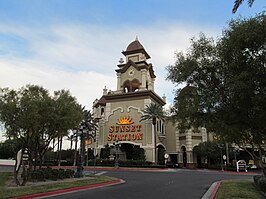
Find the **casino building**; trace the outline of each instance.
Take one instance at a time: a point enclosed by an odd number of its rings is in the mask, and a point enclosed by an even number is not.
[[[152,121],[139,121],[146,106],[154,103],[164,107],[166,101],[165,97],[160,97],[155,91],[154,84],[156,77],[154,70],[154,66],[147,60],[151,58],[137,38],[127,46],[126,50],[121,53],[126,57],[120,59],[116,69],[117,87],[115,91],[109,91],[104,87],[103,94],[100,98],[95,100],[93,104],[93,112],[95,117],[99,119],[98,128],[99,126],[99,133],[97,133],[97,150],[99,155],[101,149],[107,145],[112,145],[117,142],[121,143],[121,152],[118,157],[121,159],[128,159],[128,154],[134,145],[144,149],[147,161],[155,162],[155,152]],[[155,130],[156,132],[156,138],[157,150],[170,155],[169,160],[182,166],[193,167],[198,162],[197,158],[193,153],[193,148],[201,142],[207,140],[206,129],[202,128],[196,132],[189,130],[181,134],[172,122],[166,123],[163,121],[158,120]]]

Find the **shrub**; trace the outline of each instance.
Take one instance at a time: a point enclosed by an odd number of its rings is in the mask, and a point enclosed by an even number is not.
[[[65,178],[70,178],[74,177],[74,175],[75,171],[70,169],[66,169],[65,172]]]
[[[74,171],[70,169],[65,169],[67,170],[61,169],[53,169],[48,167],[46,168],[42,168],[31,171],[30,176],[33,181],[45,181],[46,179],[49,180],[54,180],[68,178],[72,178],[74,175]]]
[[[257,175],[253,177],[254,181],[254,183],[265,195],[266,191],[266,178],[265,176]]]
[[[258,185],[258,180],[262,177],[260,175],[256,175],[253,177],[254,183],[257,187]]]
[[[119,167],[138,167],[147,168],[151,167],[162,168],[166,166],[164,165],[153,165],[153,163],[148,161],[140,160],[119,160]],[[99,159],[96,160],[96,165],[99,166],[107,166],[114,167],[115,163],[115,160]],[[94,160],[90,161],[88,163],[89,166],[93,166],[94,164]]]
[[[30,174],[30,178],[34,181],[45,181],[45,173],[43,169],[36,169],[38,170],[33,170]]]

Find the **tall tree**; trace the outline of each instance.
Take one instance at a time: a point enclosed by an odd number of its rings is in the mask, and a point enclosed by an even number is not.
[[[207,158],[207,162],[209,167],[212,161],[216,163],[222,162],[220,161],[222,160],[218,161],[221,156],[218,145],[218,143],[214,141],[215,142],[208,141],[207,142],[203,142],[201,143],[197,146],[193,148],[193,152],[197,154],[197,156]]]
[[[173,119],[174,122],[178,124],[178,128],[180,132],[184,132],[188,129],[191,128],[190,123],[194,123],[194,128],[197,129],[201,124],[202,123],[197,123],[197,117],[199,105],[199,97],[197,92],[197,88],[192,86],[187,85],[183,88],[177,90],[175,99],[174,100],[174,105],[171,109],[172,114],[171,115],[170,119]]]
[[[44,154],[48,148],[51,141],[57,137],[64,136],[68,129],[70,129],[79,124],[82,119],[82,114],[80,106],[76,102],[75,98],[71,97],[68,91],[59,91],[60,94],[56,93],[54,97],[50,96],[48,91],[42,87],[34,85],[28,85],[16,91],[7,89],[1,89],[0,100],[0,119],[3,123],[5,127],[7,136],[20,142],[24,150],[27,149],[29,153],[30,168],[31,167],[33,158],[42,162]]]
[[[190,49],[186,54],[180,53],[177,54],[175,65],[167,67],[168,73],[168,79],[179,85],[186,83],[196,88],[198,98],[197,111],[187,122],[192,126],[201,123],[205,125],[209,131],[213,131],[228,142],[233,142],[244,148],[249,145],[253,148],[251,155],[264,170],[266,175],[266,171],[262,164],[262,157],[265,147],[264,142],[266,139],[266,75],[266,17],[264,13],[252,18],[232,20],[229,24],[229,27],[224,31],[222,36],[215,42],[213,38],[207,38],[205,35],[201,34],[198,39],[192,39]],[[182,114],[176,116],[182,122]],[[255,150],[260,150],[259,157]],[[177,100],[175,107],[181,102]]]
[[[164,120],[164,113],[162,108],[163,107],[158,104],[153,103],[151,104],[146,106],[144,110],[143,111],[144,114],[141,116],[141,120],[139,121],[150,120],[152,121],[153,128],[154,140],[154,147],[155,153],[154,151],[155,163],[157,164],[158,157],[157,152],[157,141],[156,136],[157,138],[156,128],[156,124],[157,120]]]
[[[83,116],[81,110],[82,110],[80,105],[76,103],[76,99],[72,96],[71,95],[69,91],[63,90],[59,90],[61,91],[56,91],[54,92],[54,96],[53,98],[55,102],[55,118],[57,131],[60,133],[59,139],[58,161],[58,165],[62,164],[61,163],[61,153],[62,147],[63,137],[68,135],[69,134],[69,130],[78,125],[81,120],[82,120]]]

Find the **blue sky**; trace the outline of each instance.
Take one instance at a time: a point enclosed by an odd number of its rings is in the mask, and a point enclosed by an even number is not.
[[[150,62],[154,65],[157,77],[155,90],[161,96],[166,94],[168,104],[172,104],[174,85],[165,80],[166,75],[165,66],[174,63],[174,52],[179,51],[185,51],[189,46],[190,38],[202,32],[215,38],[220,35],[230,19],[241,16],[248,17],[253,16],[257,13],[266,10],[266,0],[256,0],[252,8],[249,8],[246,0],[235,15],[231,13],[234,0],[188,0],[184,1],[172,0],[61,0],[0,0],[0,87],[19,88],[27,84],[39,84],[52,91],[62,89],[69,89],[79,102],[91,109],[93,99],[101,97],[104,86],[112,90],[116,90],[116,76],[115,71],[119,58],[124,56],[120,52],[126,49],[127,45],[137,36],[152,58]]]
[[[233,0],[218,0],[214,1],[204,0],[188,0],[186,1],[170,0],[114,0],[39,0],[1,0],[0,16],[2,20],[23,23],[29,23],[38,24],[41,26],[55,23],[70,22],[80,22],[97,24],[115,26],[126,25],[153,25],[158,22],[165,22],[167,23],[180,21],[184,23],[195,23],[219,25],[224,24],[225,19],[229,19],[233,16],[231,12]],[[265,0],[256,0],[252,9],[248,8],[247,3],[244,2],[242,6],[237,13],[247,15],[252,14],[257,11],[261,11],[265,5]],[[135,17],[137,13],[140,17]]]

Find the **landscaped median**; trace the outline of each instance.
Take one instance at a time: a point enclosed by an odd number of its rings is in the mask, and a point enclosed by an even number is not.
[[[264,199],[263,193],[255,187],[253,180],[223,180],[220,185],[218,191],[215,196],[215,199],[228,199],[232,198],[251,199]]]
[[[12,173],[0,173],[0,198],[11,198],[13,197],[22,199],[23,198],[30,198],[28,197],[20,197],[25,196],[31,195],[30,199],[31,198],[57,194],[85,189],[90,188],[94,188],[96,187],[109,185],[118,184],[122,182],[121,180],[112,177],[104,176],[87,176],[83,178],[74,178],[62,180],[53,181],[49,181],[34,183],[29,182],[26,186],[22,186],[18,187],[11,184],[13,176],[12,177]]]

